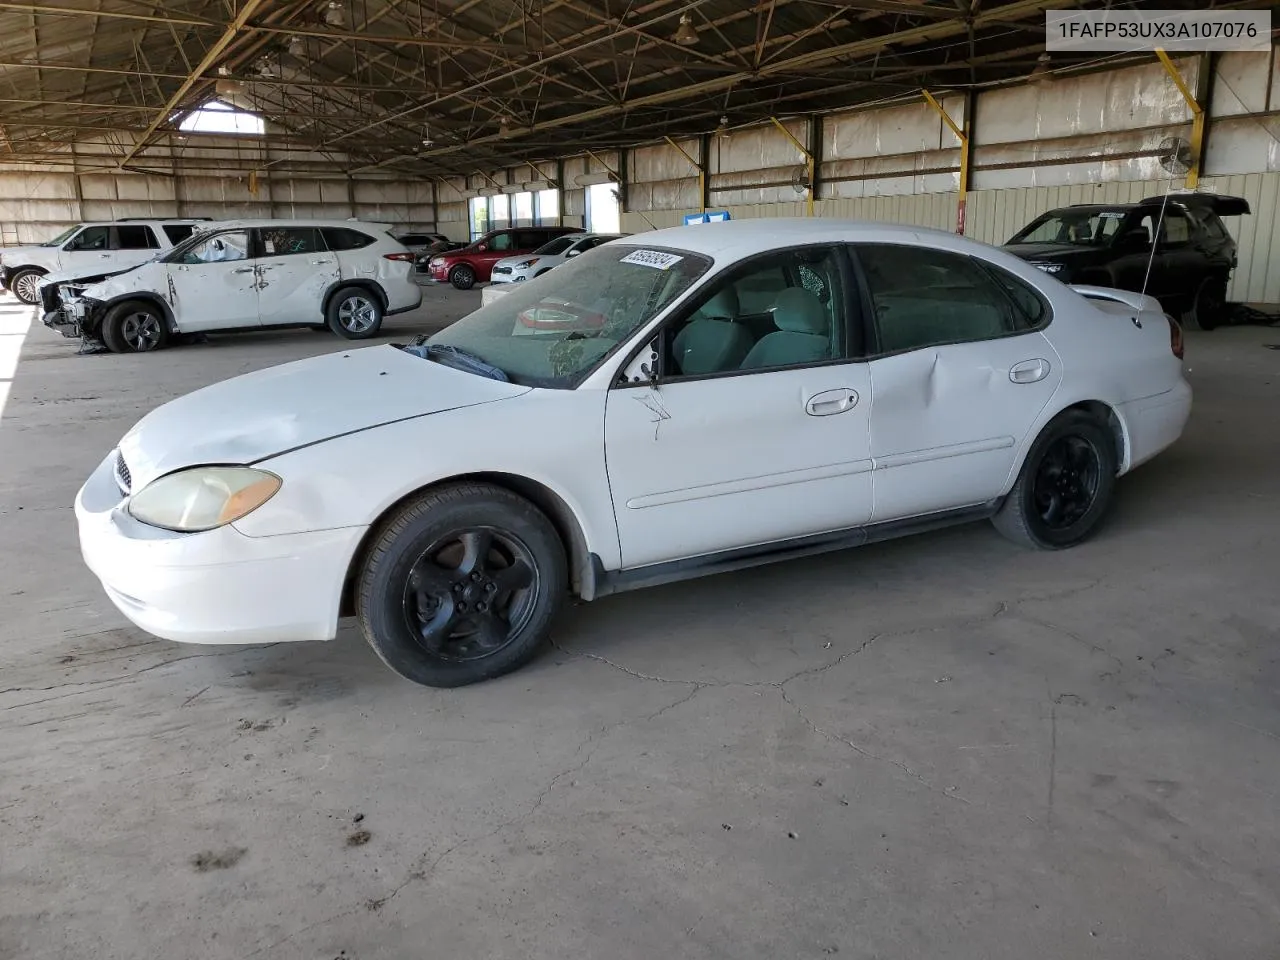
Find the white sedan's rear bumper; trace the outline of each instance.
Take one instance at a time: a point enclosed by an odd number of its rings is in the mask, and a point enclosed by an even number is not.
[[[83,558],[119,611],[143,631],[165,639],[187,643],[240,644],[332,639],[336,631],[341,592],[348,564],[364,531],[357,528],[258,538],[246,536],[231,526],[194,534],[172,533],[137,522],[124,511],[109,457],[94,471],[77,496],[75,506]]]
[[[1127,469],[1132,469],[1152,458],[1179,439],[1189,418],[1192,404],[1192,389],[1185,380],[1180,380],[1175,388],[1162,394],[1121,404],[1118,411],[1124,424],[1127,435]]]

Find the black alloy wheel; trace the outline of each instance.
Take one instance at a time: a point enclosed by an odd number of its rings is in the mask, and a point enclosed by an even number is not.
[[[413,565],[406,584],[403,603],[407,624],[428,654],[455,662],[486,658],[508,646],[527,624],[537,603],[539,573],[531,550],[513,535],[486,526],[453,531],[431,545]]]

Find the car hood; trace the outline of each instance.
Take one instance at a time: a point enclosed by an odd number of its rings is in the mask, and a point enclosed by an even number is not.
[[[81,271],[71,272],[52,273],[42,278],[41,286],[73,283],[84,283],[91,280],[96,283],[139,269],[140,264],[126,267],[90,273]]]
[[[1028,261],[1060,261],[1087,258],[1092,255],[1096,255],[1106,248],[1078,246],[1070,244],[1052,243],[1010,243],[1003,246],[1003,250]]]
[[[217,383],[160,406],[137,423],[120,442],[119,449],[129,469],[135,490],[173,470],[204,464],[248,464],[329,439],[404,420],[522,395],[531,388],[466,373],[407,353],[390,345],[343,351],[277,366]]]
[[[26,246],[8,247],[0,248],[0,261],[12,265],[23,263],[23,258],[36,254],[40,254],[57,249],[52,247],[47,248],[39,245],[24,245]]]

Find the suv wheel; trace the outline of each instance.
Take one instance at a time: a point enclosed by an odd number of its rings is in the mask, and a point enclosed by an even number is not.
[[[449,275],[449,279],[451,283],[456,289],[463,290],[471,289],[476,284],[476,272],[470,265],[462,264],[453,268]]]
[[[383,309],[376,296],[367,290],[359,287],[346,287],[336,292],[330,300],[326,313],[328,328],[344,339],[364,339],[374,336],[378,333],[383,317]]]
[[[102,323],[101,333],[103,341],[110,351],[116,353],[149,352],[162,348],[168,341],[168,330],[164,318],[156,307],[142,301],[131,301],[116,305],[108,313]]]
[[[11,278],[10,287],[15,296],[22,302],[29,305],[36,305],[39,301],[39,283],[43,274],[39,271],[34,269],[16,271]]]
[[[1196,292],[1191,313],[1200,329],[1207,331],[1222,325],[1226,318],[1226,282],[1218,277],[1209,277],[1202,281]]]

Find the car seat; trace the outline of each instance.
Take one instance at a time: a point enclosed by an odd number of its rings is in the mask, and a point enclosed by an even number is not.
[[[830,322],[825,309],[816,295],[801,287],[784,289],[777,296],[772,311],[774,324],[777,330],[760,339],[742,361],[742,369],[795,365],[832,358]]]
[[[683,375],[701,375],[737,369],[752,348],[753,339],[745,327],[734,322],[738,309],[738,299],[732,286],[719,290],[706,302],[676,336],[673,343],[674,358]]]

